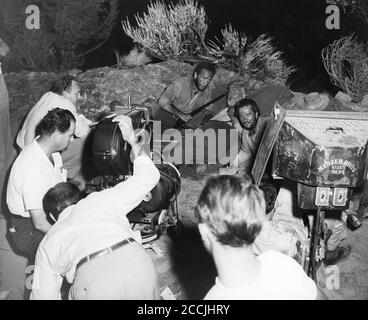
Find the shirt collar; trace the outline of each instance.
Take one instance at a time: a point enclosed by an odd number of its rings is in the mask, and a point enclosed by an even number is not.
[[[60,214],[57,221],[59,222],[64,220],[70,217],[73,211],[75,204],[73,205],[71,205],[64,209]]]

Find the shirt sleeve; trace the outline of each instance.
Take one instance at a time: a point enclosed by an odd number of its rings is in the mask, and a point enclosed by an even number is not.
[[[22,194],[25,210],[28,211],[34,209],[38,209],[43,210],[42,200],[49,188],[48,186],[53,186],[52,181],[45,181],[45,179],[49,179],[42,172],[41,168],[37,168],[34,166],[28,170],[27,175],[23,179],[22,190]]]
[[[32,290],[30,298],[32,300],[61,300],[61,295],[60,291],[63,279],[63,277],[54,270],[50,264],[49,258],[41,243],[36,255],[35,268],[33,277]]]
[[[117,215],[126,214],[139,205],[144,198],[157,184],[160,178],[160,174],[157,168],[149,157],[145,155],[141,155],[134,160],[133,175],[126,180],[118,184],[112,188],[90,194],[86,199],[81,201],[81,205],[89,208],[93,208],[106,214]]]
[[[182,89],[182,85],[180,81],[179,80],[175,80],[165,89],[161,96],[162,97],[163,97],[170,101],[170,103],[173,103],[175,99],[179,97],[181,93]]]

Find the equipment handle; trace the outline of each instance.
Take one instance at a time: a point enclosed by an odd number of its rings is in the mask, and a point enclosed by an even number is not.
[[[329,127],[325,129],[326,133],[328,131],[341,131],[339,132],[344,133],[344,131],[342,127]]]

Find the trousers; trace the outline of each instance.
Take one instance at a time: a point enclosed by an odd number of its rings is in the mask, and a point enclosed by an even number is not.
[[[151,258],[140,244],[134,242],[123,246],[109,253],[96,258],[84,263],[77,269],[74,281],[70,289],[68,298],[71,300],[158,300],[160,297],[157,272]]]
[[[34,258],[39,244],[43,238],[44,234],[34,228],[31,218],[27,218],[19,216],[13,215],[11,217],[11,223],[10,234],[13,241],[18,250],[24,255],[32,262]]]

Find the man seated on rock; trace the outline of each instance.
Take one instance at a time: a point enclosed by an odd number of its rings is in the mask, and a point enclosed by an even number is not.
[[[40,135],[31,143],[20,152],[11,169],[7,189],[7,204],[11,213],[10,230],[10,234],[17,248],[25,255],[32,260],[34,256],[39,243],[51,226],[47,219],[43,209],[42,200],[47,190],[60,182],[66,181],[66,172],[63,166],[60,152],[66,149],[73,138],[75,131],[75,118],[69,110],[55,108],[47,113],[39,124]]]
[[[29,145],[33,141],[35,137],[39,135],[38,126],[42,118],[52,109],[57,108],[68,110],[73,114],[76,120],[76,126],[75,135],[76,137],[66,150],[61,153],[64,167],[68,173],[68,179],[73,180],[78,183],[80,188],[83,190],[85,186],[85,180],[81,170],[83,151],[85,145],[86,137],[90,131],[89,125],[93,123],[82,115],[77,113],[76,106],[77,101],[80,96],[80,88],[77,80],[74,76],[67,75],[55,81],[50,90],[42,96],[40,100],[36,103],[28,113],[18,134],[16,140],[17,145],[22,149]]]
[[[196,128],[211,118],[214,114],[214,105],[210,104],[192,118],[191,113],[197,110],[204,105],[210,102],[215,98],[213,95],[217,90],[219,94],[225,93],[227,83],[236,75],[231,72],[228,77],[219,78],[221,77],[216,75],[216,68],[214,64],[207,62],[201,62],[195,68],[192,76],[181,77],[170,84],[161,95],[157,105],[152,104],[152,114],[153,120],[161,121],[162,130],[175,127],[179,119],[187,127]]]
[[[113,119],[118,123],[124,140],[131,145],[134,159],[133,176],[109,189],[93,193],[81,200],[79,190],[70,183],[60,183],[48,191],[43,200],[45,211],[50,219],[55,222],[41,243],[37,252],[31,299],[61,299],[60,290],[64,276],[72,286],[69,292],[69,299],[78,300],[107,299],[135,300],[152,299],[159,299],[158,277],[152,260],[141,245],[140,231],[132,231],[126,215],[138,205],[159,181],[160,175],[158,170],[152,161],[143,151],[137,140],[132,124],[131,118],[122,115]]]
[[[294,259],[275,250],[267,250],[256,256],[253,250],[252,246],[266,218],[264,197],[262,191],[252,184],[250,179],[242,179],[232,176],[216,176],[208,180],[200,195],[196,211],[199,222],[198,228],[205,247],[213,257],[218,274],[216,282],[203,299],[214,300],[220,300],[231,299],[235,300],[256,299],[317,299],[317,287],[313,280],[308,277],[302,268]]]
[[[227,84],[233,79],[239,77],[235,73],[231,72],[224,75],[216,73],[216,67],[212,63],[206,62],[201,62],[196,66],[192,75],[190,76],[181,77],[170,84],[161,95],[157,103],[145,101],[152,111],[152,120],[160,121],[162,133],[167,129],[174,128],[181,129],[185,128],[198,129],[205,133],[208,129],[216,134],[216,139],[209,139],[204,146],[202,150],[193,146],[193,150],[188,150],[187,146],[185,143],[186,136],[183,131],[182,144],[176,146],[176,148],[181,148],[180,153],[183,160],[175,164],[186,164],[187,157],[185,156],[185,152],[192,153],[188,158],[192,159],[191,163],[195,165],[198,172],[202,172],[206,170],[209,163],[215,165],[221,162],[218,155],[220,153],[218,150],[220,143],[217,143],[219,131],[226,132],[226,139],[230,140],[230,130],[233,129],[231,125],[223,121],[209,120],[217,113],[226,108],[225,104],[221,105],[221,101],[215,105],[213,101],[222,96],[225,96]],[[229,153],[230,143],[221,143],[221,147],[225,148],[227,154]],[[208,150],[214,151],[209,155]]]

